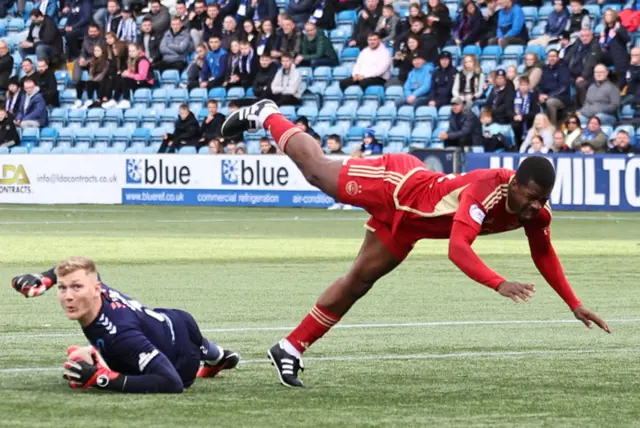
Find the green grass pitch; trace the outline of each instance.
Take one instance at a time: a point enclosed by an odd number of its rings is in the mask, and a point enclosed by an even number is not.
[[[640,214],[581,214],[556,212],[551,234],[568,276],[581,299],[614,328],[612,335],[575,323],[567,307],[534,269],[522,230],[479,239],[473,247],[489,265],[511,279],[535,282],[538,290],[532,302],[517,305],[462,275],[446,258],[447,241],[422,241],[401,268],[380,281],[326,337],[313,346],[306,356],[305,389],[282,388],[266,358],[266,349],[299,322],[325,287],[349,267],[361,244],[365,213],[316,210],[65,206],[48,207],[0,205],[0,427],[183,427],[222,426],[245,427],[640,427]],[[210,339],[242,353],[245,363],[236,371],[215,379],[200,380],[182,396],[126,395],[69,389],[61,377],[66,346],[85,343],[77,325],[65,319],[53,292],[35,299],[25,299],[10,288],[10,278],[17,273],[43,270],[69,255],[85,255],[97,260],[104,281],[152,307],[175,307],[192,312]]]

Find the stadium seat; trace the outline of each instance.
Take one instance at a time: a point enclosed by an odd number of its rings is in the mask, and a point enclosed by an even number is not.
[[[193,154],[197,154],[196,148],[192,146],[186,146],[179,149],[178,154],[184,155],[186,154],[188,155]]]
[[[550,14],[554,11],[554,5],[550,5],[546,4],[539,8],[538,13],[538,17],[539,19],[544,18],[548,18]]]
[[[246,92],[245,97],[246,98],[257,98],[254,92],[253,87],[249,87]]]
[[[151,107],[155,109],[162,109],[167,106],[168,98],[168,93],[166,88],[158,88],[153,90],[152,95]]]
[[[77,142],[75,146],[71,148],[70,153],[86,153],[89,151],[90,147],[90,143],[85,141],[81,141],[83,142]]]
[[[142,113],[150,110],[143,108],[137,107],[125,110],[124,115],[122,126],[131,129],[137,129],[141,122]],[[155,120],[154,125],[155,127]]]
[[[396,120],[396,125],[400,125],[405,124],[410,128],[412,126],[415,116],[414,107],[409,105],[404,105],[398,109]]]
[[[311,67],[299,67],[297,69],[301,75],[304,84],[309,85],[311,85],[313,78],[313,71]]]
[[[80,128],[84,126],[87,114],[87,110],[81,109],[71,109],[68,113],[68,126],[71,128]]]
[[[34,145],[38,142],[40,134],[40,129],[36,128],[29,128],[22,130],[21,140],[21,144],[24,145]]]
[[[57,85],[58,91],[61,92],[69,85],[70,81],[69,73],[66,71],[56,71],[55,74]]]
[[[169,101],[169,105],[176,108],[183,104],[187,104],[189,96],[187,89],[181,88],[173,88],[168,90]]]
[[[188,100],[189,104],[189,108],[193,111],[196,106],[203,107],[207,98],[207,92],[206,88],[194,88],[190,91]]]
[[[338,13],[336,18],[336,22],[338,25],[342,25],[346,24],[351,25],[355,25],[357,22],[357,15],[355,11],[353,10],[345,10]]]
[[[474,55],[479,58],[480,58],[481,54],[482,54],[482,50],[479,46],[473,45],[467,45],[463,50],[463,55]]]
[[[624,105],[621,111],[621,119],[630,119],[634,117],[636,112],[631,105]]]
[[[142,143],[144,146],[148,143],[151,138],[151,133],[149,129],[145,128],[136,128],[133,132],[132,136],[131,137],[131,141],[133,144],[138,143]]]
[[[215,100],[219,103],[223,103],[226,98],[226,89],[221,87],[217,87],[219,88],[212,88],[208,93],[208,98],[211,99]]]
[[[385,128],[390,129],[394,122],[397,114],[397,110],[394,104],[387,104],[378,108],[376,116],[377,117],[376,124]]]
[[[167,88],[175,88],[180,81],[180,73],[176,70],[164,70],[161,75],[161,81],[162,87]]]
[[[347,64],[353,64],[355,63],[360,52],[360,49],[356,47],[346,47],[341,53],[341,60],[343,67]]]
[[[398,125],[391,128],[388,133],[387,137],[389,144],[398,143],[402,146],[401,147],[405,145],[407,141],[411,131],[410,127],[406,125]]]
[[[88,110],[87,115],[85,121],[85,126],[93,128],[98,128],[101,126],[106,113],[104,109],[100,108],[93,108]]]
[[[335,109],[331,106],[325,106],[319,111],[316,122],[326,122],[330,125],[332,125],[335,120],[336,116],[336,109]]]
[[[76,146],[81,143],[87,143],[87,149],[93,141],[94,137],[94,129],[84,127],[86,128],[79,128],[74,130],[74,140]]]
[[[50,154],[51,152],[52,147],[48,145],[38,145],[40,146],[33,147],[30,152],[32,154]]]
[[[544,47],[539,45],[532,45],[526,47],[525,52],[526,53],[532,52],[537,54],[539,59],[542,61],[544,61],[546,55]]]
[[[334,68],[333,69],[332,74],[334,82],[335,81],[339,81],[350,77],[351,75],[351,70],[347,67],[342,66],[338,66]]]
[[[356,112],[356,126],[361,126],[365,127],[372,126],[375,120],[376,116],[376,107],[369,105],[365,104],[358,108]]]
[[[114,142],[114,146],[118,143],[128,145],[129,143],[132,132],[130,129],[126,128],[116,128],[112,130],[112,141]]]
[[[56,128],[48,127],[47,128],[43,128],[40,132],[39,143],[39,145],[48,144],[54,145],[57,139],[58,133],[58,132]]]
[[[318,66],[320,67],[316,67],[313,71],[313,80],[314,82],[318,81],[325,82],[330,82],[332,78],[331,69],[330,67],[326,66]]]
[[[102,142],[95,142],[93,147],[96,153],[105,153],[107,148],[109,147],[108,143]]]
[[[6,147],[0,147],[0,154],[9,154],[9,149]]]
[[[441,122],[446,121],[447,123],[451,114],[451,107],[452,106],[448,105],[447,106],[443,106],[439,108],[438,113],[438,121]]]
[[[116,127],[121,125],[123,118],[123,113],[121,109],[116,109],[115,108],[106,110],[105,117],[103,121],[103,126]]]
[[[173,125],[177,119],[179,115],[178,110],[177,108],[167,108],[162,110],[161,109],[159,116],[159,122],[161,122],[157,125],[160,125],[160,123],[165,124],[169,124]],[[143,126],[146,127],[148,126]]]
[[[28,148],[23,146],[15,146],[10,149],[10,154],[28,154]]]
[[[245,92],[244,88],[240,87],[231,87],[227,93],[227,98],[231,100],[240,99],[244,97],[245,96]]]
[[[163,137],[166,132],[164,128],[154,128],[150,130],[150,140],[152,144],[155,143],[162,143]]]
[[[10,18],[8,22],[5,27],[8,35],[19,33],[22,32],[25,28],[25,22],[23,19],[19,18]]]
[[[524,47],[519,45],[509,45],[505,47],[503,53],[502,58],[506,60],[515,60],[520,62],[524,53]]]
[[[135,90],[133,96],[134,105],[137,107],[146,107],[151,104],[152,96],[151,97],[152,91],[148,88],[141,88]]]
[[[368,105],[376,108],[380,105],[384,103],[385,91],[384,86],[374,85],[366,88],[362,101],[363,105]]]
[[[296,117],[304,116],[307,117],[310,122],[311,123],[315,123],[316,120],[318,116],[318,110],[316,107],[306,106],[302,106],[297,109],[296,113]]]
[[[432,106],[419,106],[415,112],[415,121],[416,125],[421,124],[427,124],[431,126],[431,127],[435,126],[437,119],[438,114],[436,108]]]
[[[502,47],[495,45],[488,45],[490,46],[486,46],[482,52],[480,59],[483,60],[492,60],[499,61],[501,57],[503,52]]]
[[[395,102],[396,100],[404,98],[404,90],[402,86],[398,85],[393,85],[395,86],[390,86],[386,88],[385,96],[385,100]]]
[[[359,106],[363,96],[363,92],[359,85],[353,85],[346,88],[344,92],[343,105],[347,105],[348,104],[353,106],[357,108]]]
[[[59,96],[61,107],[69,107],[73,106],[73,105],[77,99],[76,96],[76,91],[73,89],[66,89],[60,93]]]
[[[357,106],[353,104],[344,104],[343,106],[339,107],[336,113],[336,125],[344,126],[348,128],[352,125],[356,115]]]
[[[412,130],[410,138],[410,146],[418,148],[426,148],[429,146],[432,132],[432,126],[424,124],[416,127]]]
[[[284,105],[279,107],[282,114],[283,115],[289,120],[292,121],[296,120],[296,109],[294,106],[288,105]]]
[[[99,128],[94,130],[94,148],[98,143],[102,144],[103,143],[107,145],[111,142],[112,134],[112,129],[110,128]]]

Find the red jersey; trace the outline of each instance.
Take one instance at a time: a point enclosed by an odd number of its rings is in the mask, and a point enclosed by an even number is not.
[[[505,279],[487,267],[470,247],[478,235],[500,233],[523,227],[516,216],[508,210],[507,200],[509,183],[515,175],[515,171],[504,169],[481,169],[462,174],[445,174],[431,171],[415,156],[404,154],[389,154],[373,159],[347,159],[340,173],[338,187],[338,198],[341,202],[362,207],[372,215],[366,227],[378,237],[394,256],[400,260],[405,258],[419,239],[450,239],[449,258],[469,277],[496,290]],[[550,241],[551,207],[547,204],[536,217],[524,225],[534,262],[541,273],[573,310],[580,302],[571,289]]]

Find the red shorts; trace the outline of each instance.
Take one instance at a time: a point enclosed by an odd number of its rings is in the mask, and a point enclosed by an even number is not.
[[[390,252],[399,260],[403,260],[408,255],[415,245],[415,240],[395,236],[392,232],[392,224],[397,211],[394,199],[394,192],[397,186],[402,183],[404,176],[410,171],[418,167],[425,167],[424,163],[414,156],[407,154],[387,154],[378,158],[351,158],[346,160],[339,174],[338,191],[338,200],[343,203],[360,207],[372,215],[364,227],[376,235]]]

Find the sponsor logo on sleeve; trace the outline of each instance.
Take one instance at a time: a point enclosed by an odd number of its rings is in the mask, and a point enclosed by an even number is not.
[[[486,216],[486,215],[482,210],[477,204],[472,204],[474,205],[471,205],[469,213],[471,218],[480,225],[482,225]]]
[[[147,353],[143,353],[145,352],[139,354],[139,368],[140,372],[144,372],[145,369],[149,363],[150,362],[159,354],[158,350],[154,349],[153,351]]]

